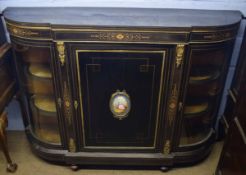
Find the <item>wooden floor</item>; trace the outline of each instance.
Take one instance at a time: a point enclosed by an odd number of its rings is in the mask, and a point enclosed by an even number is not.
[[[210,155],[207,159],[200,163],[196,165],[189,167],[184,167],[174,168],[165,173],[160,172],[158,169],[144,169],[146,170],[138,169],[137,170],[124,168],[108,167],[92,168],[84,167],[76,172],[73,172],[68,166],[56,165],[48,163],[39,158],[32,153],[26,138],[24,132],[16,132],[10,131],[12,132],[8,132],[8,142],[11,156],[18,165],[18,169],[15,175],[73,175],[71,174],[78,175],[76,174],[83,175],[135,175],[161,175],[165,174],[172,175],[213,175],[218,162],[219,157],[222,147],[223,143],[219,142],[215,144],[212,151]],[[0,154],[0,175],[11,174],[6,172],[6,165],[5,160],[2,154]]]

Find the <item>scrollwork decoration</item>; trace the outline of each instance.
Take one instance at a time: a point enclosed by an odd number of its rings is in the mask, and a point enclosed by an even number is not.
[[[176,48],[176,67],[179,68],[182,63],[184,55],[184,48],[185,48],[183,44],[178,44]]]
[[[64,66],[65,62],[65,47],[64,42],[58,41],[56,45],[57,46],[57,50],[59,58],[59,60],[62,66]]]
[[[91,38],[96,38],[100,40],[106,40],[111,41],[109,40],[116,41],[136,41],[147,40],[151,37],[150,36],[141,34],[142,33],[126,33],[110,32],[99,32],[101,33],[91,34]]]
[[[8,29],[11,35],[12,34],[18,36],[26,37],[31,36],[38,36],[39,34],[39,32],[35,32],[29,29],[21,28],[13,26],[10,26],[9,24]]]
[[[167,140],[165,143],[163,151],[164,154],[166,155],[170,153],[170,151],[171,147],[170,149],[171,145],[170,140]]]

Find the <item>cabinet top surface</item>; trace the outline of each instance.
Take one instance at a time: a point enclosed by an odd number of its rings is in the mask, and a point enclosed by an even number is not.
[[[22,8],[12,7],[5,9],[4,13],[4,17],[8,20],[19,23],[29,23],[40,24],[45,26],[54,25],[63,25],[86,26],[97,26],[142,27],[200,27],[223,26],[234,24],[240,21],[242,16],[241,11],[209,10],[168,9],[159,9],[137,8],[103,8],[81,7],[24,7]]]

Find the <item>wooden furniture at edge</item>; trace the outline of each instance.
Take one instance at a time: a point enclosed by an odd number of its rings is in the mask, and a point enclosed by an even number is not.
[[[62,162],[73,165],[81,164],[161,166],[163,170],[173,165],[194,163],[200,161],[208,155],[215,139],[215,132],[214,127],[230,59],[235,38],[241,19],[241,13],[236,11],[187,10],[177,9],[107,8],[7,8],[4,12],[4,16],[14,49],[18,74],[18,79],[21,90],[21,101],[24,113],[26,132],[34,152],[46,160]]]
[[[10,101],[15,94],[16,90],[15,85],[16,84],[13,75],[13,70],[11,62],[13,61],[12,58],[12,54],[11,45],[8,43],[6,43],[5,34],[4,29],[3,31],[2,21],[0,21],[0,31],[1,35],[0,48],[0,150],[2,150],[7,161],[7,171],[11,172],[15,172],[17,168],[17,164],[13,163],[10,157],[7,144],[7,138],[5,129],[6,129],[8,122],[7,118],[7,114],[4,110],[6,106]]]
[[[224,115],[222,118],[222,122],[224,126],[226,133],[226,137],[225,142],[220,159],[217,169],[217,175],[246,175],[246,30],[245,30],[238,63],[235,75],[233,80],[232,85],[229,91],[228,99]]]

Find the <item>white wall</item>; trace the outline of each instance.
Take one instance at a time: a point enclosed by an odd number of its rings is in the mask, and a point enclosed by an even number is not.
[[[246,0],[0,0],[0,11],[1,11],[5,8],[11,6],[44,6],[95,6],[122,7],[142,7],[163,8],[170,8],[203,9],[219,9],[236,10],[241,10],[246,17]]]

